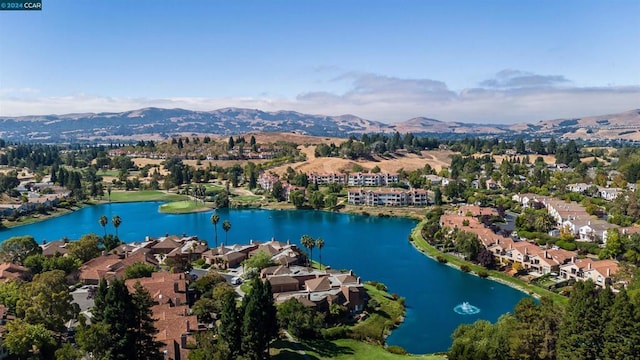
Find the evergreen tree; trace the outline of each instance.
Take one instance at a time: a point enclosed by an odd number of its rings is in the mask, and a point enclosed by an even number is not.
[[[603,336],[605,342],[602,355],[603,360],[640,359],[640,321],[637,310],[630,300],[626,290],[622,290],[616,297],[610,312],[611,319],[606,325]]]
[[[92,315],[92,323],[101,322],[104,318],[104,313],[103,315],[104,308],[106,301],[106,295],[108,291],[108,287],[107,282],[104,277],[99,282],[94,299],[94,306],[91,311]]]
[[[132,302],[136,310],[134,320],[133,336],[136,350],[135,359],[146,360],[158,359],[159,360],[164,359],[164,355],[160,352],[161,342],[155,341],[154,337],[158,332],[154,324],[151,308],[155,303],[148,291],[138,282],[134,286],[135,291],[132,295]]]
[[[103,321],[110,326],[112,336],[110,346],[112,359],[134,359],[136,354],[134,345],[135,339],[131,330],[136,326],[135,321],[136,310],[129,292],[123,280],[116,279],[111,283],[106,294],[103,312]]]
[[[557,358],[560,360],[595,360],[599,358],[598,350],[602,341],[601,330],[598,326],[599,320],[595,324],[588,320],[599,319],[602,313],[599,305],[597,288],[591,280],[584,282],[577,282],[574,287],[568,303],[564,320],[559,332],[559,337],[557,349]]]
[[[235,298],[234,296],[227,296],[224,301],[220,319],[220,323],[218,329],[219,339],[224,342],[230,351],[228,360],[235,359],[240,354],[241,342],[241,320],[242,322],[240,311],[236,305]]]

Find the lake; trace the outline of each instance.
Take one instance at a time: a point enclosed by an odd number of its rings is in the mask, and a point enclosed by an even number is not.
[[[276,211],[253,209],[226,209],[218,211],[221,219],[218,225],[219,240],[224,242],[225,234],[220,227],[223,220],[230,220],[232,227],[228,233],[229,243],[247,243],[251,240],[266,241],[273,237],[282,241],[290,240],[298,244],[303,234],[326,239],[322,254],[323,262],[337,269],[353,269],[364,281],[373,280],[385,283],[390,293],[396,293],[406,298],[407,312],[405,322],[389,336],[388,344],[401,346],[413,353],[429,353],[447,350],[451,343],[450,335],[458,325],[481,319],[496,321],[500,315],[510,311],[519,300],[528,295],[504,285],[459,271],[422,255],[408,242],[408,236],[417,222],[401,218],[384,218],[311,211]],[[214,247],[214,229],[209,219],[212,212],[176,215],[158,213],[159,202],[107,204],[86,207],[78,211],[38,223],[0,231],[0,241],[13,236],[32,235],[38,242],[55,240],[65,237],[74,240],[87,233],[104,234],[98,220],[102,214],[110,218],[117,214],[123,219],[118,234],[126,242],[141,241],[147,236],[155,237],[170,234],[196,235]],[[465,302],[478,308],[481,312],[471,315],[459,315],[453,308]],[[107,225],[107,232],[115,233],[113,226]],[[314,249],[314,258],[318,260],[318,250]]]

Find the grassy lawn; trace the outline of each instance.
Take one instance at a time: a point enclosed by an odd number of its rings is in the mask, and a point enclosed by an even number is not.
[[[262,199],[262,196],[256,195],[239,195],[241,196],[236,196],[231,199],[235,201],[250,202],[257,201]]]
[[[422,236],[421,231],[424,222],[420,222],[413,230],[411,236],[413,240],[412,242],[420,251],[433,258],[440,256],[446,259],[448,263],[458,267],[465,265],[469,266],[472,272],[477,273],[480,271],[487,271],[491,278],[506,283],[511,284],[533,295],[550,297],[555,302],[565,306],[568,302],[568,298],[534,285],[528,283],[519,279],[498,271],[487,270],[483,267],[461,259],[452,255],[442,253],[434,247],[429,244]]]
[[[222,185],[213,184],[209,184],[207,183],[202,185],[206,186],[205,187],[207,191],[215,191],[226,190],[226,187]]]
[[[402,320],[405,311],[403,303],[390,297],[390,295],[384,291],[376,289],[374,285],[365,284],[365,288],[369,296],[380,304],[376,311],[371,313],[369,317],[365,320],[360,322],[351,328],[353,337],[379,343],[384,343],[384,336],[399,324]]]
[[[175,201],[184,200],[188,198],[182,195],[172,194],[168,194],[160,191],[154,190],[145,190],[141,191],[113,191],[111,194],[111,202],[127,202],[150,201]]]
[[[314,360],[327,359],[350,360],[367,360],[374,359],[389,360],[412,359],[435,360],[445,360],[446,357],[438,355],[400,355],[392,354],[387,351],[382,346],[369,344],[351,339],[340,339],[331,341],[324,340],[304,341],[298,344],[292,343],[285,340],[279,340],[273,343],[271,348],[272,360],[297,360],[310,359]],[[302,350],[306,353],[306,357],[297,351]]]
[[[191,200],[185,200],[181,201],[178,201],[162,204],[159,209],[161,213],[168,213],[175,214],[188,213],[200,211],[206,211],[211,209],[211,208],[199,202]]]

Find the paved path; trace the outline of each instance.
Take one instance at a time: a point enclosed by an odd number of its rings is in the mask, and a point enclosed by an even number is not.
[[[305,352],[305,351],[301,349],[301,345],[300,344],[292,335],[287,332],[289,331],[284,330],[283,332],[288,341],[292,344],[292,346],[297,353],[303,356],[304,359],[311,359]]]

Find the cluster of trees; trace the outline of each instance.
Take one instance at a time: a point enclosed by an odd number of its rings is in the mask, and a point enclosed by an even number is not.
[[[158,331],[155,327],[151,309],[155,302],[147,290],[138,281],[134,286],[133,294],[129,290],[123,280],[113,280],[108,286],[104,278],[98,286],[94,300],[95,304],[92,310],[91,324],[87,324],[83,316],[78,317],[80,324],[77,329],[76,340],[81,349],[64,348],[73,358],[77,359],[89,355],[94,358],[105,359],[163,359],[164,355],[160,351],[162,344],[155,340],[155,335]]]
[[[602,259],[613,259],[623,261],[636,266],[640,266],[640,234],[623,234],[616,228],[607,230],[607,241],[603,249],[599,253],[599,257]]]
[[[216,212],[214,212],[210,218],[211,223],[214,227],[215,239],[215,246],[217,249],[218,245],[218,237],[217,226],[220,220],[220,215]],[[228,243],[228,233],[231,228],[231,222],[228,220],[224,220],[222,224],[222,228],[225,233],[225,245],[229,244]]]
[[[278,328],[277,310],[274,304],[270,283],[256,279],[251,282],[251,290],[245,295],[240,306],[236,304],[235,296],[229,292],[222,301],[222,309],[217,327],[209,331],[201,333],[197,338],[196,347],[190,354],[190,360],[211,360],[215,359],[232,360],[238,359],[243,360],[261,360],[269,357],[268,353],[269,343],[277,336]]]
[[[640,315],[637,298],[632,297],[624,290],[614,296],[609,288],[603,290],[595,286],[592,281],[575,283],[566,309],[546,298],[542,298],[538,304],[531,298],[522,299],[516,306],[513,313],[504,315],[494,324],[481,320],[469,325],[460,325],[452,335],[453,342],[448,355],[451,360],[470,359],[517,359],[602,360],[633,359],[640,358]]]
[[[307,257],[307,265],[310,265],[309,261],[313,262],[313,249],[318,247],[319,255],[319,263],[322,267],[322,250],[325,246],[325,242],[323,238],[319,237],[315,239],[308,235],[304,234],[300,240],[301,245],[305,248],[309,250],[309,257]]]

